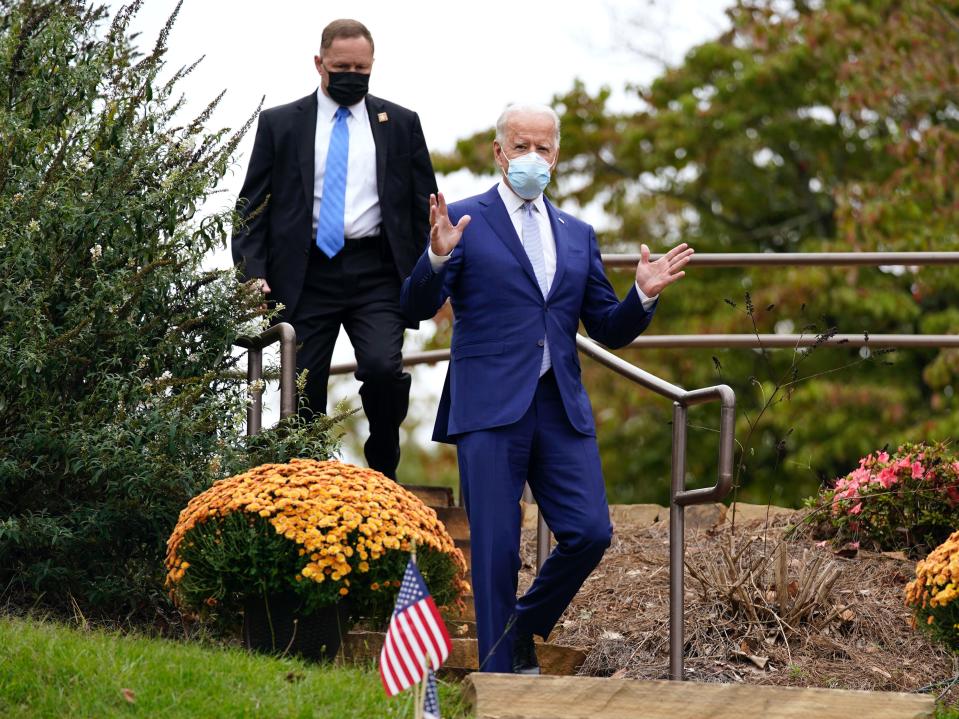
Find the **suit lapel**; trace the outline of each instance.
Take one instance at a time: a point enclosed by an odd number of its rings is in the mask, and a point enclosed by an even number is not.
[[[483,198],[480,202],[486,206],[482,214],[496,235],[510,251],[539,291],[539,284],[528,256],[524,249],[497,189],[495,185]]]
[[[315,92],[300,100],[297,105],[300,115],[298,119],[298,131],[297,154],[306,203],[312,214],[314,198],[315,150],[315,142],[318,102]]]
[[[383,190],[385,183],[386,162],[388,147],[389,131],[389,120],[386,114],[381,100],[368,94],[365,101],[375,147],[376,160],[377,187],[381,205],[383,201]],[[380,112],[387,118],[384,122],[379,121]]]
[[[546,207],[555,243],[557,263],[556,270],[547,296],[547,300],[552,297],[563,278],[566,269],[569,240],[567,233],[567,226],[555,208],[544,196],[544,203]]]

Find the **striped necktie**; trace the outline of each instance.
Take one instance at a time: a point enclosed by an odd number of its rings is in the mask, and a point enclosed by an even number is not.
[[[528,201],[522,205],[522,237],[523,245],[531,263],[538,283],[542,293],[545,299],[548,291],[546,275],[545,260],[538,222],[533,213],[536,209],[532,202]],[[544,375],[551,365],[551,361],[548,341],[544,340],[544,351],[539,376]]]
[[[334,124],[329,143],[324,172],[322,194],[317,228],[316,243],[319,249],[331,259],[344,247],[344,221],[349,142],[349,130],[346,119],[351,115],[349,109],[341,106],[336,111]]]

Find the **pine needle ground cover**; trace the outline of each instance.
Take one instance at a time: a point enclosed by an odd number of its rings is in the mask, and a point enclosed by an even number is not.
[[[291,659],[279,659],[250,654],[240,649],[123,635],[119,633],[69,627],[59,624],[5,617],[0,622],[0,713],[5,719],[155,717],[191,719],[249,717],[380,719],[386,717],[411,717],[413,712],[409,693],[392,700],[385,696],[375,666],[318,666]],[[465,716],[457,685],[440,684],[440,699],[445,719]]]
[[[687,510],[685,606],[686,679],[701,682],[734,682],[786,686],[930,693],[947,705],[959,704],[959,657],[914,627],[911,609],[905,605],[905,587],[915,576],[915,562],[900,552],[859,552],[846,557],[808,535],[803,512],[779,513],[769,519],[737,520],[734,530],[727,521],[714,526],[708,520],[695,529],[695,514]],[[668,521],[645,526],[615,525],[613,544],[557,625],[550,642],[587,650],[581,674],[642,679],[666,679],[669,661],[669,548]],[[535,563],[535,531],[526,529],[523,534],[520,591],[529,585]]]

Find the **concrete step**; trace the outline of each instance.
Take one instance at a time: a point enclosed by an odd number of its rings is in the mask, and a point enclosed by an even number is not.
[[[853,716],[873,719],[902,719],[934,716],[935,704],[934,696],[880,691],[862,691],[732,684],[611,679],[594,677],[550,676],[532,677],[508,674],[475,674],[468,675],[464,683],[464,696],[474,709],[477,719],[648,719],[796,719],[808,717],[819,719],[848,719]]]
[[[427,505],[434,508],[454,506],[454,501],[453,490],[449,487],[420,485],[405,485],[404,483],[403,488],[411,492]]]
[[[544,674],[563,675],[573,675],[586,658],[586,652],[578,649],[543,643],[537,645],[537,654]],[[378,659],[385,637],[385,633],[357,630],[353,630],[344,639],[341,649],[344,661],[363,663]],[[454,671],[464,669],[474,671],[478,670],[478,647],[476,639],[460,637],[451,633],[452,650],[449,657],[443,667]]]
[[[468,568],[471,567],[471,547],[469,538],[464,539],[455,539],[454,542],[455,546],[462,551]]]
[[[445,526],[451,537],[455,540],[469,540],[470,537],[468,521],[465,509],[458,507],[435,507],[438,518]]]

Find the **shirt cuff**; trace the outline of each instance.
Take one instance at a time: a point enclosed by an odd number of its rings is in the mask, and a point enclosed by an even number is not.
[[[659,294],[649,297],[640,289],[638,283],[634,283],[636,289],[644,310],[648,311],[656,302],[658,299]]]
[[[439,271],[451,258],[451,254],[444,256],[440,256],[434,253],[430,245],[428,248],[428,254],[432,269],[434,273]]]

